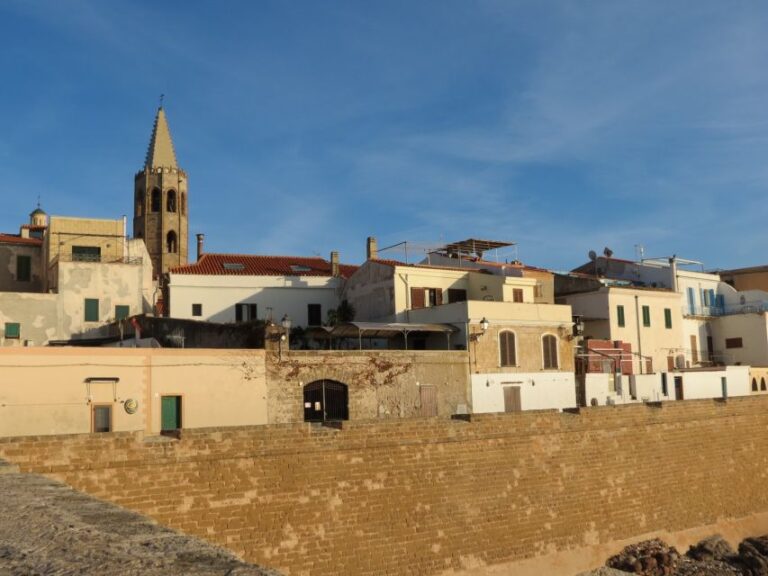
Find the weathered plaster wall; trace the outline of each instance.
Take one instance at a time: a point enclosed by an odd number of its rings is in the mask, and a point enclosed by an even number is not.
[[[38,245],[26,245],[0,244],[0,291],[25,292],[41,292],[43,275],[42,268],[42,247]],[[17,259],[19,255],[30,257],[31,265],[31,276],[30,281],[17,281]]]
[[[491,565],[567,551],[574,553],[631,538],[757,517],[767,511],[768,443],[760,441],[768,425],[768,397],[759,395],[720,402],[709,400],[594,408],[576,414],[547,412],[474,416],[470,422],[439,418],[347,423],[341,431],[304,424],[184,432],[179,442],[159,442],[131,433],[0,440],[0,456],[28,470],[52,475],[86,492],[153,517],[161,523],[226,546],[247,559],[294,576],[434,575],[471,566]],[[768,525],[752,525],[753,535],[767,532]]]
[[[437,392],[438,414],[446,416],[456,413],[458,406],[470,404],[468,385],[466,351],[332,351],[304,352],[292,351],[281,354],[269,353],[267,359],[267,384],[269,403],[269,423],[297,422],[303,420],[303,387],[313,381],[326,379],[342,382],[348,386],[350,420],[410,417],[421,413],[420,386],[434,386]]]

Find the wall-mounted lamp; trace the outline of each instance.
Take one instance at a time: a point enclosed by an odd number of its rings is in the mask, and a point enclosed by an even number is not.
[[[284,330],[288,331],[291,329],[292,323],[291,319],[290,318],[287,313],[286,313],[281,320],[281,325]]]
[[[484,317],[483,317],[479,324],[481,331],[471,334],[469,338],[472,341],[476,341],[484,334],[485,334],[488,329],[489,325],[489,321]]]
[[[487,330],[489,326],[489,322],[488,321],[484,316],[480,322],[480,325],[483,333],[485,333]]]

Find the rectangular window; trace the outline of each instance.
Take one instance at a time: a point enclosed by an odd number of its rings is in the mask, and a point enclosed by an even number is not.
[[[619,327],[625,327],[625,317],[624,306],[622,305],[617,305],[617,322]]]
[[[197,317],[198,317],[202,316],[202,312],[203,308],[201,303],[193,303],[192,306],[192,316]]]
[[[690,335],[691,349],[691,356],[693,364],[698,364],[699,360],[698,346],[697,337],[696,335]]]
[[[661,379],[662,393],[664,396],[668,396],[668,382],[667,378],[668,376],[666,372],[662,372],[661,375]]]
[[[20,339],[20,323],[16,323],[6,322],[4,332],[5,338]]]
[[[642,316],[643,326],[646,327],[651,327],[650,307],[646,305],[642,305]]]
[[[308,304],[308,326],[320,326],[322,323],[322,319],[321,304]]]
[[[696,293],[693,287],[687,287],[688,298],[688,302],[689,314],[694,315],[696,311],[696,296],[695,298]]]
[[[523,298],[523,289],[519,288],[513,288],[513,302],[517,303],[521,303],[524,301]]]
[[[97,246],[72,246],[72,260],[75,261],[100,262],[101,248]]]
[[[448,289],[448,299],[449,303],[466,301],[466,290],[462,289],[456,289],[450,288],[452,289]]]
[[[665,326],[666,329],[671,329],[672,327],[672,312],[670,308],[665,308],[664,310]]]
[[[84,304],[84,320],[87,322],[99,322],[99,300],[97,299],[86,298]]]
[[[182,428],[182,396],[161,396],[161,431],[177,430]]]
[[[125,319],[129,317],[130,313],[130,306],[126,305],[115,305],[115,318],[117,321]]]
[[[437,306],[442,304],[442,289],[436,288],[428,288],[426,291],[428,306]]]
[[[235,310],[236,322],[244,322],[253,321],[257,319],[257,304],[253,303],[240,303],[235,305]]]
[[[18,255],[16,261],[16,277],[17,281],[22,282],[29,282],[31,279],[31,256],[23,255]]]
[[[727,338],[725,341],[725,345],[727,349],[743,348],[743,342],[741,337],[736,337],[734,338]]]
[[[411,288],[410,292],[411,294],[411,309],[417,309],[425,307],[425,292],[424,288]]]
[[[112,432],[112,409],[111,405],[93,405],[92,410],[92,432],[97,433]]]
[[[558,368],[557,347],[557,338],[553,335],[546,335],[542,337],[543,359],[543,369],[554,369]]]

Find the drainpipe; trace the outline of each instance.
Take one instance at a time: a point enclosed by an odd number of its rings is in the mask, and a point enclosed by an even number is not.
[[[638,352],[640,359],[639,363],[640,365],[640,374],[644,374],[643,364],[644,358],[642,352],[642,345],[640,312],[639,297],[635,294],[636,322],[637,328],[638,348]]]

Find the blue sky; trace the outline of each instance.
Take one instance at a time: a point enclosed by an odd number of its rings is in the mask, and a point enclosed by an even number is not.
[[[408,240],[411,260],[426,246],[472,237],[518,242],[518,248],[498,255],[558,270],[583,264],[588,251],[610,246],[617,256],[632,258],[639,243],[647,256],[679,256],[703,261],[708,269],[767,263],[766,189],[768,185],[768,2],[534,1],[324,1],[124,2],[101,0],[0,0],[1,71],[0,110],[0,231],[17,232],[39,197],[48,214],[131,219],[133,176],[142,166],[158,98],[162,92],[179,162],[189,175],[190,235],[205,232],[207,251],[325,256],[338,249],[345,263],[364,260],[366,236],[377,236],[381,247]]]

